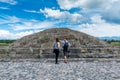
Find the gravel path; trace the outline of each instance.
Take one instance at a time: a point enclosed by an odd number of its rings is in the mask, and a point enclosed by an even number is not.
[[[117,62],[113,60],[113,61],[82,61],[68,62],[67,64],[62,62],[63,61],[59,61],[59,64],[54,64],[54,62],[44,62],[38,61],[34,62],[30,61],[15,61],[3,62],[1,60],[0,65],[0,80],[120,80],[120,62]]]

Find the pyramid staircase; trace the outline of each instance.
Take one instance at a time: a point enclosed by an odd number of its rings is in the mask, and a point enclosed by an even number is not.
[[[34,49],[30,48],[13,48],[11,49],[9,48],[5,49],[0,49],[0,59],[54,59],[55,57],[55,53],[53,53],[53,49],[47,49],[33,48]],[[72,49],[68,55],[66,56],[70,59],[78,58],[120,58],[120,54],[116,53],[117,54],[113,53],[104,53],[96,52],[100,50],[98,50],[94,49],[97,50],[93,53],[94,52],[90,53],[90,49],[88,50],[89,52],[83,51],[80,49]],[[64,50],[60,50],[59,57],[61,59],[63,59],[64,58],[63,51]],[[119,48],[116,48],[119,52],[120,50]],[[94,51],[93,49],[92,51]]]

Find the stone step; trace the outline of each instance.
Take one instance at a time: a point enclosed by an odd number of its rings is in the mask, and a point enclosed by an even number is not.
[[[53,53],[42,53],[40,56],[40,53],[35,52],[37,53],[18,53],[12,52],[14,53],[6,54],[0,54],[0,59],[5,58],[18,59],[35,59],[48,58],[55,58],[55,54]],[[73,52],[69,53],[69,58],[120,58],[120,54],[116,54],[102,53],[71,53]],[[59,57],[59,58],[63,58],[64,56],[63,57],[63,52],[60,52]]]
[[[51,54],[47,53],[49,54],[43,54],[43,57],[46,58],[55,58],[55,54]],[[76,54],[70,54],[68,55],[67,56],[67,57],[72,58],[78,58],[80,57]],[[59,54],[59,58],[63,58],[65,56],[63,54]]]
[[[102,62],[106,62],[104,61],[109,62],[114,61],[118,63],[120,63],[120,58],[68,58],[68,61],[71,62],[83,61],[88,62],[99,62],[97,61]],[[27,59],[22,59],[16,58],[18,59],[0,59],[0,61],[6,62],[13,61],[18,61],[22,62],[26,61],[37,62],[54,62],[55,60],[55,58],[47,58],[37,59],[33,58]],[[64,59],[62,58],[58,58],[59,61],[64,61]]]

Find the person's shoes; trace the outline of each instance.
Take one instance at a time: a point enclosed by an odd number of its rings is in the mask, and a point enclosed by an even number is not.
[[[64,61],[64,63],[67,63],[67,61]]]

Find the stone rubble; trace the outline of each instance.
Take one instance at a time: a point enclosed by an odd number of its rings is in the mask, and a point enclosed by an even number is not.
[[[115,61],[92,61],[94,62],[82,61],[72,62],[64,63],[63,61],[59,61],[59,64],[54,64],[54,61],[49,62],[35,61],[37,62],[27,61],[11,61],[5,62],[1,61],[0,64],[0,80],[120,80],[120,63]]]

